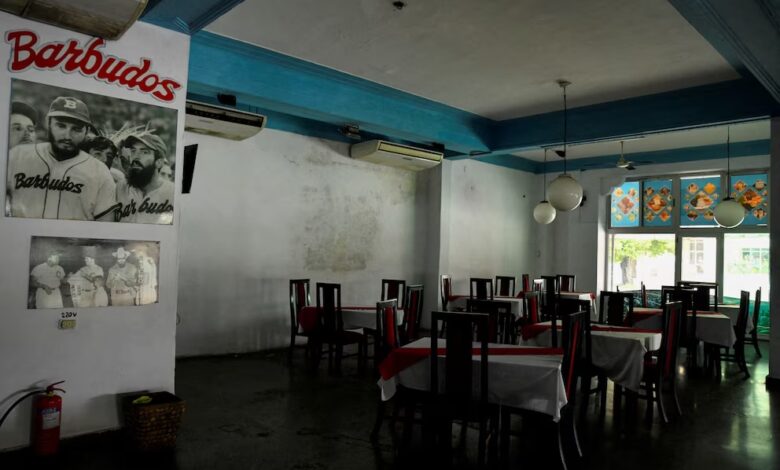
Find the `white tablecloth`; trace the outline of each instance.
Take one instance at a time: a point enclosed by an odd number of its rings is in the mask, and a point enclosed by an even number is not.
[[[697,315],[696,332],[699,339],[704,342],[726,347],[732,347],[736,341],[736,336],[734,332],[732,321],[729,316],[722,314],[705,314],[703,315]],[[662,327],[662,315],[656,315],[636,322],[635,326],[639,328],[648,328],[653,329]],[[688,317],[689,323],[691,320],[691,316],[689,313]]]
[[[356,309],[342,308],[342,317],[345,329],[367,328],[377,330],[376,319],[376,308]],[[396,317],[397,324],[401,325],[403,321],[404,313],[403,309],[398,309]]]
[[[535,411],[550,415],[557,422],[560,418],[560,411],[567,401],[561,369],[562,355],[531,355],[523,356],[495,355],[489,356],[488,387],[488,399],[490,403]],[[426,358],[409,367],[387,380],[382,379],[378,381],[383,400],[389,400],[394,395],[398,384],[408,388],[419,390],[429,390],[430,378],[430,358]],[[415,348],[430,348],[430,338],[422,338],[405,346]],[[474,385],[479,387],[479,356],[474,355]],[[441,382],[440,390],[443,386],[444,358],[440,357],[440,365],[439,369]],[[491,344],[490,347],[510,348],[519,346]],[[445,340],[438,340],[439,347],[446,347]],[[479,347],[477,342],[474,347]]]
[[[643,373],[644,357],[647,352],[656,350],[661,347],[662,333],[636,332],[626,328],[626,332],[608,331],[591,331],[591,352],[593,365],[602,369],[613,382],[634,391],[638,391]],[[547,330],[534,338],[530,338],[526,343],[541,346],[549,346],[551,342],[551,331]],[[621,327],[607,326],[612,329]],[[549,325],[550,321],[542,323]],[[593,327],[603,326],[594,324]]]
[[[511,312],[516,319],[521,317],[524,312],[524,299],[515,297],[495,296],[493,300],[497,302],[505,302],[511,306]],[[450,302],[451,309],[466,309],[469,296],[459,296],[454,296]]]

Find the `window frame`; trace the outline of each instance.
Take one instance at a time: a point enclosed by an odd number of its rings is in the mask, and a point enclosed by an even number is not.
[[[606,235],[605,266],[608,266],[612,252],[613,234],[673,234],[675,238],[675,275],[674,283],[681,281],[682,251],[682,237],[716,237],[716,282],[723,287],[724,275],[724,234],[728,233],[763,234],[769,234],[769,222],[772,216],[772,210],[771,205],[764,225],[746,226],[741,225],[735,228],[728,229],[718,226],[680,226],[680,213],[682,204],[680,198],[681,178],[696,177],[711,175],[719,175],[721,180],[721,197],[725,188],[730,195],[731,189],[730,182],[725,179],[741,175],[749,175],[759,173],[766,173],[770,192],[774,190],[772,184],[769,168],[761,167],[730,172],[728,177],[725,171],[706,171],[686,172],[670,174],[646,175],[626,178],[624,182],[640,181],[640,192],[645,191],[642,182],[646,180],[667,179],[672,179],[672,193],[674,197],[674,206],[672,212],[673,225],[662,227],[648,227],[643,225],[644,217],[644,199],[640,194],[640,225],[636,227],[611,227],[611,190],[606,199]],[[608,288],[612,287],[611,273],[609,269],[604,269],[604,285]],[[722,302],[724,289],[720,288],[718,302]]]

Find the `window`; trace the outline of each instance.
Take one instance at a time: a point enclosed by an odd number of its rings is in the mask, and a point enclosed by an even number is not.
[[[690,281],[716,282],[716,272],[717,242],[715,237],[682,237],[681,281]]]
[[[755,292],[759,287],[762,291],[762,300],[759,318],[759,334],[769,334],[769,295],[770,291],[769,278],[769,248],[770,242],[768,233],[725,233],[724,239],[723,302],[728,303],[738,304],[741,290],[749,291],[751,296],[751,315],[754,307]]]
[[[611,239],[611,247],[609,267],[611,281],[610,290],[620,289],[621,291],[638,290],[642,281],[648,289],[660,289],[662,285],[673,283],[675,276],[675,234],[612,234]]]

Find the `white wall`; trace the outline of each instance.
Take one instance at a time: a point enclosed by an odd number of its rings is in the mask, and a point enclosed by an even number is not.
[[[550,265],[547,270],[550,274],[563,273],[577,275],[577,289],[583,291],[598,291],[604,289],[605,275],[605,236],[608,223],[607,198],[611,188],[627,176],[637,178],[690,172],[713,171],[726,171],[726,159],[719,159],[658,165],[644,165],[631,172],[615,169],[579,172],[573,174],[583,186],[587,200],[581,209],[566,213],[559,211],[555,221],[549,227],[554,245],[548,252]],[[769,155],[734,158],[730,162],[732,171],[736,171],[769,167]],[[552,180],[558,174],[548,175],[548,180]]]
[[[524,273],[536,273],[542,256],[537,245],[537,225],[532,216],[533,207],[540,201],[541,179],[539,175],[464,159],[452,162],[446,162],[442,169],[444,178],[449,184],[448,195],[442,202],[442,213],[448,217],[448,224],[442,227],[443,237],[449,242],[441,247],[442,252],[441,273],[452,275],[454,293],[469,293],[469,277],[486,277],[493,278],[497,275],[513,275],[517,277],[517,289],[520,289],[520,275]]]
[[[186,142],[199,144],[191,194],[182,196],[182,222],[179,311],[181,321],[177,333],[177,355],[185,356],[253,351],[289,345],[289,278],[309,278],[314,282],[341,282],[343,305],[370,305],[380,298],[381,278],[405,279],[408,283],[423,283],[427,220],[427,186],[419,183],[429,176],[350,159],[347,145],[268,129],[242,143],[187,133]],[[436,298],[436,287],[426,285],[426,303]]]
[[[175,316],[177,300],[177,237],[179,215],[175,214],[173,226],[0,218],[0,306],[0,378],[0,410],[4,411],[26,389],[64,379],[67,392],[63,397],[62,432],[63,437],[113,428],[119,424],[115,394],[142,389],[174,391]],[[161,249],[159,272],[160,303],[141,307],[126,307],[67,309],[78,313],[76,330],[58,330],[58,321],[63,309],[27,310],[30,245],[31,236],[46,236],[160,241]],[[153,59],[153,69],[186,85],[189,37],[139,22],[120,41],[106,44],[105,52],[135,62],[146,56]],[[158,105],[162,104],[150,96],[75,73],[65,74],[59,71],[44,71],[31,68],[12,77]],[[30,408],[29,401],[15,410],[0,430],[0,449],[27,445],[29,438]],[[29,28],[37,32],[43,42],[78,39],[84,44],[88,37],[0,13],[0,27],[4,32],[13,29]],[[0,73],[0,109],[8,111],[11,74],[4,67]],[[0,148],[7,148],[8,115],[4,111],[0,115]],[[0,42],[0,63],[9,63],[10,44]],[[178,108],[181,117],[186,90],[180,89],[175,102],[166,106]],[[6,159],[4,155],[0,160],[0,181],[6,181]],[[178,127],[179,143],[183,135],[183,118]]]

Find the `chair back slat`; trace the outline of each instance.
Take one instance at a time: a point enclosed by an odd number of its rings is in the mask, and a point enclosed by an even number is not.
[[[556,276],[558,287],[558,292],[572,292],[576,290],[575,284],[576,276],[569,274],[557,274]]]
[[[758,328],[760,318],[760,314],[762,291],[760,287],[756,291],[755,296],[753,312],[752,321],[753,319],[753,324],[750,333],[756,332]]]
[[[377,361],[380,362],[392,351],[400,346],[399,334],[397,324],[397,299],[381,301],[376,303],[376,322],[377,328],[376,339],[377,343],[376,347]]]
[[[494,298],[493,289],[493,278],[470,278],[470,298],[483,300],[487,299],[491,300]]]
[[[420,284],[416,285],[411,285],[406,288],[406,298],[407,302],[404,307],[403,330],[406,341],[412,341],[418,337],[422,318],[424,294],[424,286]]]
[[[531,284],[530,275],[528,274],[522,274],[521,277],[522,291],[525,292],[531,291]]]
[[[476,401],[482,404],[487,404],[488,388],[487,376],[488,372],[488,343],[487,339],[488,315],[477,313],[433,312],[432,317],[431,352],[431,391],[434,396],[439,395],[439,387],[440,383],[438,357],[438,326],[440,321],[444,326],[445,330],[446,347],[444,373],[444,388],[441,394],[441,399],[448,407],[466,409]],[[472,357],[473,341],[473,335],[476,330],[480,351],[479,387],[474,387],[473,381],[474,377],[473,372],[474,361]],[[476,388],[478,397],[473,396]]]
[[[452,295],[452,281],[450,275],[441,275],[440,284],[441,307],[444,312],[448,310],[447,306],[448,306],[449,299]]]
[[[495,283],[495,295],[500,296],[515,296],[515,290],[516,278],[513,276],[496,276]]]
[[[641,282],[640,292],[641,306],[646,308],[648,307],[648,303],[647,290],[645,285],[644,282]]]
[[[302,308],[311,304],[310,293],[310,279],[292,279],[289,286],[290,298],[291,327],[295,333],[299,331],[300,320],[299,315]]]
[[[663,325],[662,342],[659,352],[659,359],[658,369],[663,378],[670,378],[672,374],[676,374],[677,358],[679,348],[679,344],[686,315],[681,301],[668,301],[663,308]]]
[[[318,311],[320,315],[320,322],[322,330],[325,334],[332,334],[343,331],[343,323],[341,297],[341,285],[333,283],[316,283],[317,295],[316,295]]]
[[[584,338],[586,324],[589,320],[588,312],[584,311],[574,313],[562,316],[562,342],[564,350],[564,354],[562,366],[562,372],[567,399],[572,403],[576,394],[576,383],[578,375],[578,366],[582,363]]]
[[[399,305],[404,305],[404,299],[406,284],[405,280],[389,279],[382,279],[381,284],[382,285],[381,300],[397,299]]]
[[[749,291],[740,291],[740,303],[738,316],[736,324],[734,327],[737,339],[737,343],[744,343],[748,316],[749,312],[750,295]],[[738,346],[734,345],[736,349]]]
[[[624,326],[632,323],[633,317],[634,293],[601,291],[599,305],[599,323],[604,323],[617,326]]]

